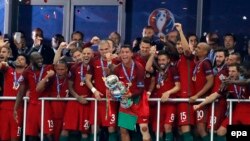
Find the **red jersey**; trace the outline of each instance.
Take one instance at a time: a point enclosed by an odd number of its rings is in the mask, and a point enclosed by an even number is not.
[[[122,66],[124,65],[120,64],[115,68],[114,73],[118,76],[120,81],[122,81],[127,87],[129,83],[131,83],[131,86],[129,88],[130,92],[133,94],[138,92],[140,88],[144,88],[144,80],[145,70],[141,64],[135,61],[134,62],[134,68],[127,68]],[[133,73],[131,76],[131,71],[133,71]],[[132,82],[129,82],[131,77],[132,80],[130,81]]]
[[[137,54],[134,54],[134,60],[141,64],[143,68],[144,67],[145,69],[146,65],[146,64],[148,60],[149,56],[145,57],[141,56],[139,53],[135,53]],[[151,78],[155,75],[152,73],[150,73],[146,71],[145,74],[144,82],[145,84],[145,90],[148,91],[151,83]]]
[[[87,74],[88,74],[92,75],[93,83],[93,84],[97,90],[103,94],[102,98],[103,97],[106,97],[106,89],[107,89],[104,82],[103,77],[106,77],[110,72],[108,71],[107,62],[107,61],[101,59],[101,57],[97,57],[93,59],[90,64],[90,69],[88,69]],[[112,63],[115,64],[116,64],[116,60],[112,60]]]
[[[228,77],[228,68],[224,65],[220,67],[221,68],[215,67],[213,70],[213,71],[215,75],[214,80],[214,84],[212,89],[212,93],[220,91],[219,90],[223,79],[224,79]]]
[[[180,78],[181,89],[178,95],[181,98],[188,98],[194,95],[194,84],[192,80],[192,77],[193,71],[195,67],[194,56],[192,56],[188,57],[183,54],[184,55],[181,55],[177,64],[177,66]]]
[[[162,94],[167,91],[171,89],[175,86],[175,82],[180,82],[180,78],[176,67],[170,65],[165,71],[163,77],[159,72],[155,73],[157,74],[156,77],[158,88],[156,85],[156,91],[157,97],[162,97]],[[177,96],[171,95],[170,98],[176,97]]]
[[[89,64],[88,66],[84,66],[82,63],[78,63],[73,66],[72,67],[70,71],[71,75],[70,80],[74,83],[73,86],[74,91],[79,95],[87,96],[87,97],[91,95],[91,92],[89,88],[87,87],[85,77],[87,72],[88,72],[90,68]]]
[[[25,85],[26,88],[30,91],[29,96],[30,100],[29,101],[34,103],[38,103],[41,102],[37,99],[40,97],[47,97],[49,93],[43,92],[40,93],[36,91],[36,86],[38,82],[39,81],[47,75],[47,71],[52,70],[52,66],[50,65],[43,65],[43,67],[39,70],[33,70],[31,65],[23,72],[23,81],[21,81],[21,85]]]
[[[48,82],[46,90],[49,96],[52,97],[67,97],[69,96],[68,83],[68,79],[67,77],[62,79],[60,79],[55,75],[49,80],[49,84]]]
[[[197,93],[203,88],[207,81],[206,80],[206,76],[214,74],[213,73],[212,65],[209,59],[208,58],[204,58],[206,59],[196,62],[195,68],[193,72],[193,76],[192,78],[194,82],[195,94]],[[208,91],[207,93],[202,96],[203,97],[210,93]]]
[[[23,79],[23,75],[22,77],[21,73],[17,73],[14,69],[10,67],[6,67],[4,64],[1,69],[2,72],[3,70],[4,76],[4,89],[3,96],[9,96],[9,97],[13,96],[17,96],[19,88],[19,84]],[[10,110],[14,108],[15,101],[13,100],[6,100],[1,102],[1,109],[10,109]],[[15,83],[16,81],[16,86],[15,86],[14,82]]]

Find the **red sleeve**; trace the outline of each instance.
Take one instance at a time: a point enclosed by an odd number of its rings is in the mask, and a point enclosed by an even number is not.
[[[87,69],[87,74],[93,75],[94,69],[94,63],[96,59],[96,58],[92,59],[91,59],[89,63],[89,69]]]
[[[173,66],[171,67],[171,71],[174,82],[180,82],[180,78],[179,73],[177,67]]]
[[[213,70],[211,62],[208,60],[207,60],[203,62],[203,66],[205,75],[207,76],[212,74],[213,76]]]
[[[76,72],[77,65],[76,64],[72,66],[70,70],[70,74],[69,79],[70,81],[74,81],[76,76],[75,72]]]
[[[28,73],[29,73],[27,69],[23,72],[22,76],[23,74],[23,78],[20,82],[21,85],[28,86]]]
[[[144,90],[144,81],[145,71],[143,67],[138,63],[136,63],[136,67],[135,69],[137,77],[136,76],[137,80],[136,78],[136,84],[137,88],[131,90],[130,88],[132,95],[132,97],[138,96],[142,94]]]

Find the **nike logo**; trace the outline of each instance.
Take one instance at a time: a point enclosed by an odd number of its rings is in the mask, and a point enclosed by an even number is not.
[[[96,68],[101,68],[101,66],[96,66]]]

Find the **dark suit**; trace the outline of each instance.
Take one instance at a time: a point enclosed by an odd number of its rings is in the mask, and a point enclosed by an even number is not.
[[[29,55],[33,52],[38,52],[42,55],[43,59],[43,63],[46,64],[52,64],[53,62],[54,56],[55,54],[52,48],[45,45],[41,45],[39,48],[35,47],[32,47],[30,50],[28,54]]]

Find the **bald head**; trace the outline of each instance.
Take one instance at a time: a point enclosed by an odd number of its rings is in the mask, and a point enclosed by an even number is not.
[[[210,47],[207,43],[203,42],[202,42],[198,44],[196,49],[195,50],[197,58],[198,57],[206,57],[209,53],[211,48]]]

